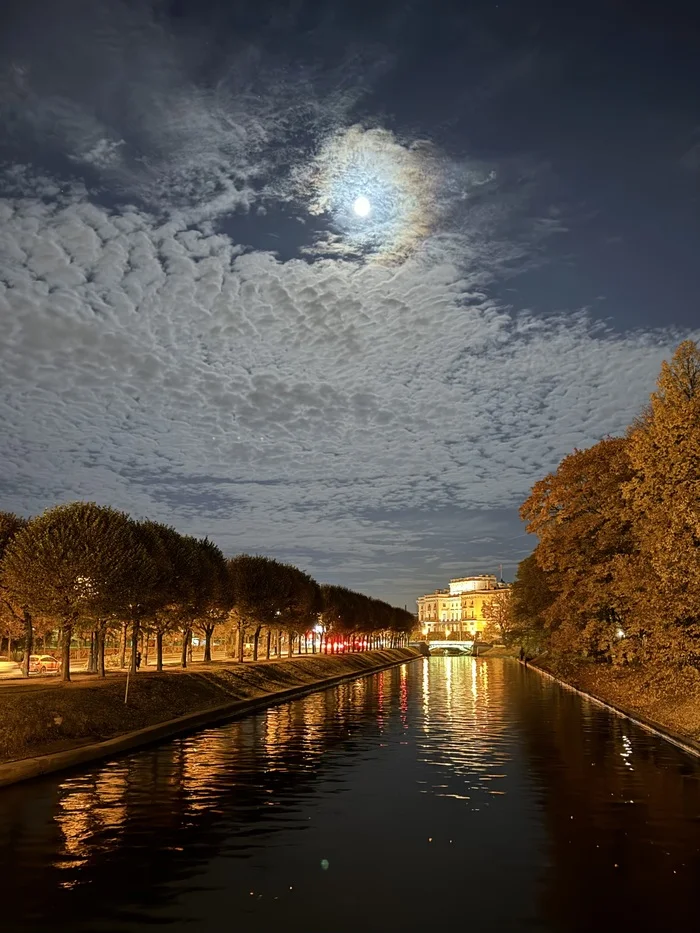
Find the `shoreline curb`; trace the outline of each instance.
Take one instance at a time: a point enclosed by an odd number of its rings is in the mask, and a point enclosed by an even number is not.
[[[356,671],[336,675],[314,682],[284,689],[246,700],[236,700],[129,732],[95,743],[85,744],[61,751],[31,758],[18,759],[0,764],[0,789],[60,771],[68,770],[85,764],[119,755],[220,722],[234,721],[251,713],[290,701],[337,685],[346,681],[364,677],[406,663],[420,659],[420,655],[409,655]]]
[[[640,714],[636,712],[614,704],[594,694],[583,690],[529,661],[525,669],[531,669],[540,675],[554,681],[560,686],[609,711],[620,717],[628,720],[646,731],[659,737],[696,758],[700,758],[700,743],[687,736],[680,735],[668,729],[656,721],[647,719]]]

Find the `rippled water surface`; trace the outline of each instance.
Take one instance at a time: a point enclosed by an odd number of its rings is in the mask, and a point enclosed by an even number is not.
[[[675,748],[509,661],[446,657],[418,661],[92,768],[0,791],[0,931],[145,931],[157,925],[172,931],[304,932],[467,930],[478,931],[602,931],[699,929],[696,889],[700,867],[700,764]]]

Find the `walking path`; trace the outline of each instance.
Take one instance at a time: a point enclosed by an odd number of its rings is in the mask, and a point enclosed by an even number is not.
[[[56,686],[57,682],[64,683],[57,672],[43,674],[33,673],[27,679],[23,676],[20,665],[14,662],[0,661],[0,691],[7,689],[33,689]],[[205,662],[201,659],[190,660],[186,669],[182,669],[180,654],[165,655],[163,659],[164,670],[168,673],[192,672],[205,671],[224,666],[236,665],[240,662],[219,652],[211,662]],[[71,680],[66,686],[95,683],[96,673],[86,671],[87,661],[71,662]],[[291,661],[308,659],[322,655],[309,653],[294,656],[290,658],[285,655],[281,657],[260,658],[254,663],[252,658],[246,657],[243,663],[252,663],[261,664],[279,661]],[[119,677],[124,679],[129,669],[108,667],[106,673],[107,678]],[[142,665],[137,676],[157,673],[154,659],[150,659],[147,666]],[[345,651],[334,656],[361,654],[367,652],[355,652]]]

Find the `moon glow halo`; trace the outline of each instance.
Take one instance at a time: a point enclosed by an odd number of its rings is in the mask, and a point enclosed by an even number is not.
[[[367,217],[371,211],[371,204],[367,197],[363,196],[357,197],[353,203],[353,210],[356,215],[362,218]]]

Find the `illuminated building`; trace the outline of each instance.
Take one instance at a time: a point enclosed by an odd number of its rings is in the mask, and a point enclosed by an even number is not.
[[[423,637],[435,639],[454,637],[464,638],[482,633],[490,620],[484,615],[484,605],[495,598],[497,593],[508,590],[508,585],[492,574],[460,577],[450,580],[449,589],[441,589],[417,598],[419,628]]]

